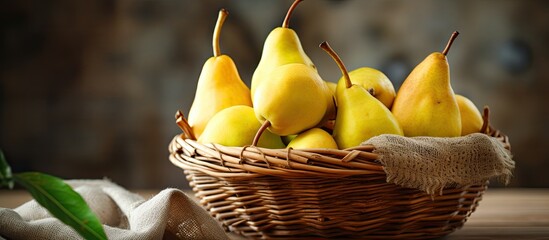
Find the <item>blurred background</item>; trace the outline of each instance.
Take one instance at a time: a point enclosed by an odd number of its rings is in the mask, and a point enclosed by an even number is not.
[[[244,81],[249,85],[252,74],[260,58],[264,39],[272,29],[280,25],[292,0],[277,1],[161,0],[107,0],[85,1],[1,0],[0,7],[0,146],[15,171],[41,171],[64,178],[108,178],[127,188],[188,188],[183,172],[169,162],[167,146],[175,135],[181,133],[174,120],[174,113],[179,109],[187,114],[193,99],[197,80],[203,64],[212,55],[211,38],[219,8],[226,8],[230,13],[221,33],[221,51],[233,58]],[[510,187],[549,187],[547,172],[549,168],[549,46],[549,1],[485,0],[481,1],[391,0],[317,0],[302,2],[295,12],[290,24],[300,36],[304,49],[317,66],[322,77],[332,82],[340,78],[339,70],[330,57],[317,46],[327,40],[343,59],[349,69],[367,66],[380,69],[391,79],[397,89],[412,68],[432,52],[442,50],[452,32],[457,29],[461,33],[448,54],[454,92],[467,96],[481,108],[486,105],[490,106],[492,124],[510,137],[516,168]]]

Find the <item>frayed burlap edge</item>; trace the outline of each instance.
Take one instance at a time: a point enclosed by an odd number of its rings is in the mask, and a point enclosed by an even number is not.
[[[396,135],[382,135],[372,138],[364,143],[373,145],[376,153],[380,156],[378,160],[382,164],[387,175],[387,182],[410,188],[418,189],[432,195],[436,193],[442,194],[442,188],[484,184],[490,179],[495,178],[507,184],[512,176],[512,172],[515,166],[511,153],[496,138],[477,133],[461,137],[446,138],[430,137],[404,137]]]

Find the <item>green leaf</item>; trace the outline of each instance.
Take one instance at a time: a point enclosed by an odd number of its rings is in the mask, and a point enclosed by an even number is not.
[[[18,173],[13,175],[14,180],[19,184],[26,188],[37,202],[48,210],[54,216],[75,230],[86,239],[107,239],[106,235],[100,222],[84,200],[84,199],[67,184],[63,182],[63,180],[56,177],[41,173],[35,172],[28,172],[24,173]]]
[[[12,189],[14,184],[12,175],[11,168],[5,159],[3,152],[0,149],[0,187],[8,186],[11,190]]]

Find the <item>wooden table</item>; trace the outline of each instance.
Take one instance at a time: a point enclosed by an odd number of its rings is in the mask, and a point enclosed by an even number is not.
[[[488,189],[476,211],[471,216],[462,229],[456,231],[445,238],[454,240],[463,239],[549,239],[549,189]]]
[[[474,239],[549,239],[549,189],[516,189],[509,188],[505,189],[489,189],[484,196],[476,212],[473,213],[463,228],[442,239],[449,240]],[[9,208],[13,208],[29,200],[30,196],[25,192],[21,191],[10,191],[0,190],[0,207]],[[149,197],[155,194],[158,190],[142,190],[137,192],[144,196]]]

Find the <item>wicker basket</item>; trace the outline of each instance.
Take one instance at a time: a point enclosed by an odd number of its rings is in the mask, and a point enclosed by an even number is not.
[[[488,185],[470,186],[459,188],[445,188],[442,195],[432,196],[415,189],[404,188],[386,182],[386,175],[373,150],[373,146],[362,146],[345,150],[310,149],[304,150],[278,150],[250,147],[230,147],[209,144],[203,145],[187,138],[183,134],[175,137],[169,146],[171,162],[184,170],[187,179],[200,202],[223,226],[227,231],[250,238],[378,238],[385,239],[406,238],[434,238],[446,235],[461,227],[477,206]],[[510,150],[508,138],[497,130],[490,130],[489,135],[497,138]]]

